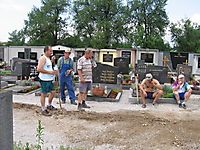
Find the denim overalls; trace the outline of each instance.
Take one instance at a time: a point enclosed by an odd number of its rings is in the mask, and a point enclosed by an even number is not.
[[[73,66],[69,63],[72,61],[70,57],[69,60],[69,61],[66,65],[64,62],[64,58],[62,58],[61,61],[62,61],[61,65],[60,74],[60,88],[61,96],[61,100],[65,102],[66,100],[65,91],[65,87],[67,87],[69,98],[72,101],[70,102],[74,101],[75,103],[75,99],[76,99],[73,85],[72,78],[71,74],[67,74],[67,70],[69,70],[73,68]]]

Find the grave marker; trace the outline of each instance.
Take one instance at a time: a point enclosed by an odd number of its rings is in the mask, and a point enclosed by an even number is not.
[[[125,74],[129,74],[129,58],[117,57],[119,58],[114,58],[114,66],[119,67],[119,73]]]
[[[96,83],[100,83],[115,84],[117,83],[117,75],[119,71],[118,67],[114,67],[106,64],[97,63],[97,68],[96,66],[93,70],[93,82]]]
[[[176,69],[178,64],[183,64],[187,62],[188,60],[188,53],[182,53],[174,52],[170,52],[170,54],[172,65],[172,67],[175,71]]]
[[[186,81],[189,81],[191,77],[192,73],[192,66],[190,66],[182,64],[178,64],[177,67],[177,73],[180,74],[184,74],[185,76]]]
[[[1,149],[6,150],[12,150],[13,148],[13,115],[12,98],[12,91],[6,91],[2,90],[1,92],[0,90],[0,145]]]
[[[146,77],[144,76],[148,73],[150,73],[154,76],[152,77],[156,79],[162,84],[168,82],[168,68],[166,67],[160,66],[156,66],[148,65],[150,66],[144,65],[138,65],[136,68],[136,74],[140,75],[139,76],[139,81],[141,81]]]

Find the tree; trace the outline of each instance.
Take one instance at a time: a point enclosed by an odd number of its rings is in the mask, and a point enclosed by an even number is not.
[[[124,19],[123,14],[123,9],[122,0],[108,0],[110,1],[104,0],[81,0],[77,1],[74,1],[73,11],[74,15],[74,25],[75,29],[82,40],[85,46],[85,47],[92,46],[90,47],[105,48],[111,48],[114,43],[115,45],[120,43],[122,38],[123,38],[123,32],[125,31],[123,19]]]
[[[60,41],[68,35],[67,28],[67,17],[66,17],[68,2],[67,4],[67,0],[41,0],[42,4],[41,8],[38,8],[34,7],[30,13],[28,15],[28,20],[25,20],[25,31],[26,35],[29,39],[28,43],[31,45],[54,45],[59,44]]]
[[[20,46],[26,45],[25,44],[25,38],[23,30],[19,30],[21,31],[14,30],[14,31],[8,34],[10,35],[7,45],[13,46],[17,46],[15,45]]]
[[[181,22],[176,23],[172,23],[170,27],[172,36],[172,41],[174,44],[174,49],[178,51],[187,52],[200,52],[200,26],[191,22],[188,18],[187,20],[181,20]]]
[[[163,38],[165,34],[165,30],[169,22],[165,9],[166,4],[167,0],[128,0],[127,5],[130,14],[129,19],[130,21],[129,32],[132,33],[133,39],[132,39],[135,44],[135,45],[146,48],[157,48],[163,50],[167,46],[165,46]]]

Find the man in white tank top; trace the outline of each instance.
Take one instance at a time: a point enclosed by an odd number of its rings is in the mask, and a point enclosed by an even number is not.
[[[42,115],[49,116],[51,115],[49,111],[46,109],[52,110],[57,109],[53,106],[52,105],[52,101],[54,97],[55,93],[53,82],[53,81],[55,77],[58,73],[58,71],[57,70],[53,70],[52,63],[50,59],[50,57],[52,54],[52,48],[50,46],[46,46],[44,49],[44,55],[40,57],[40,58],[38,62],[37,71],[39,72],[39,76],[41,87],[41,95],[40,99],[42,112]],[[48,92],[49,94],[50,92],[48,99],[48,104],[46,108],[45,106],[45,98]]]

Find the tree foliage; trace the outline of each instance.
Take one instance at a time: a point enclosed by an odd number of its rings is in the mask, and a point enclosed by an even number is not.
[[[15,30],[13,32],[9,33],[10,36],[8,41],[6,45],[13,46],[18,45],[19,46],[23,46],[25,44],[25,40],[24,31],[22,30],[19,31]]]
[[[78,1],[74,1],[73,10],[74,16],[74,20],[75,24],[74,25],[75,29],[82,40],[85,46],[97,47],[98,48],[109,48],[120,43],[121,42],[124,35],[125,27],[124,16],[124,12],[123,14],[124,9],[122,4],[122,0],[108,0],[110,1],[104,0],[82,0]]]
[[[59,42],[64,38],[67,36],[67,19],[65,14],[67,13],[67,9],[68,3],[67,5],[67,0],[41,0],[42,4],[41,8],[38,8],[34,7],[30,13],[28,15],[28,20],[25,20],[25,31],[26,35],[29,39],[29,44],[32,45],[53,45],[60,44]]]
[[[139,46],[145,48],[150,48],[162,50],[169,50],[170,48],[169,43],[164,42],[165,31],[169,24],[168,18],[165,9],[168,0],[71,0],[41,0],[41,7],[39,8],[34,7],[28,15],[28,19],[25,22],[25,27],[19,31],[16,30],[11,33],[8,44],[11,45],[24,45],[26,40],[28,45],[55,45],[60,44],[72,47],[83,47],[106,48],[115,48],[119,47],[124,48],[129,48],[132,46]],[[189,20],[182,23],[169,25],[172,35],[172,40],[174,43],[174,48],[180,51],[186,51],[195,52],[200,51],[199,46],[199,26],[192,24]]]
[[[170,27],[172,36],[172,41],[174,44],[174,49],[178,51],[189,52],[200,52],[200,26],[191,22],[188,18],[187,20],[183,20],[180,22],[176,23],[172,23]]]
[[[130,24],[131,25],[129,29],[133,36],[133,43],[135,43],[135,45],[140,46],[146,48],[154,48],[163,49],[165,46],[163,38],[165,34],[165,30],[169,22],[168,17],[166,13],[165,8],[167,1],[168,0],[129,0],[127,4],[130,14],[129,20],[131,21]]]

